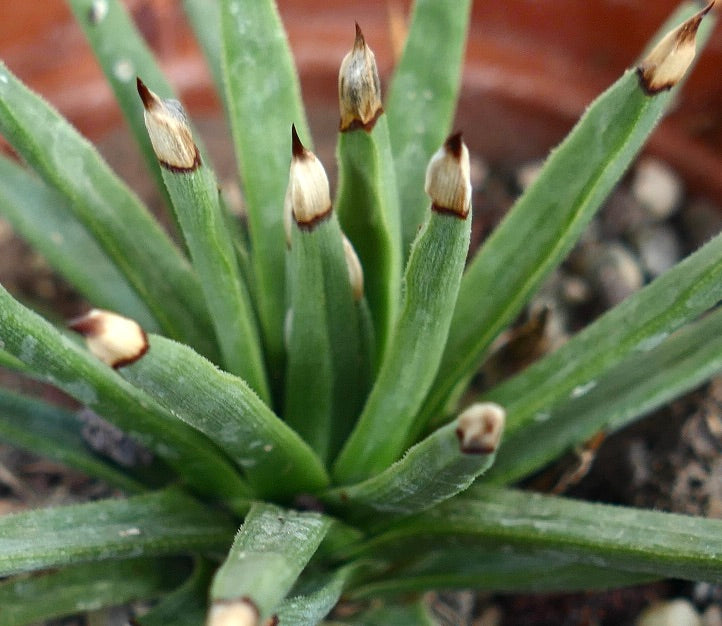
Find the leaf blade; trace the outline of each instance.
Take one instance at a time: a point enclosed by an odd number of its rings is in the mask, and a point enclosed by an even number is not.
[[[222,61],[226,100],[239,170],[247,202],[255,279],[258,286],[258,306],[265,346],[272,371],[282,371],[283,355],[283,340],[285,257],[282,213],[286,186],[288,179],[289,129],[293,123],[309,149],[311,143],[300,95],[300,86],[289,47],[275,3],[270,0],[256,0],[250,3],[233,0],[221,0]]]
[[[229,518],[221,512],[204,506],[176,488],[133,497],[126,500],[111,500],[11,514],[0,518],[0,572],[5,575],[102,559],[115,559],[127,557],[168,555],[227,548],[232,536],[233,525]]]

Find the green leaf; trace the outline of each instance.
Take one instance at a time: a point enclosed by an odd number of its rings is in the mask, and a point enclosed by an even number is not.
[[[123,376],[153,397],[175,415],[212,439],[243,469],[256,494],[266,497],[291,497],[303,491],[314,491],[325,486],[329,482],[322,464],[306,443],[268,408],[241,379],[220,370],[188,347],[158,336],[149,336],[150,347],[146,355],[133,364],[120,370]]]
[[[5,157],[0,156],[0,214],[8,220],[15,231],[44,256],[52,267],[62,275],[86,298],[95,306],[115,311],[134,319],[149,331],[157,330],[157,323],[146,306],[82,224],[77,220],[65,199],[28,172],[25,168]]]
[[[200,492],[231,500],[249,496],[249,488],[219,450],[199,432],[189,427],[163,408],[148,395],[124,380],[116,372],[86,351],[69,337],[60,333],[45,320],[16,301],[0,285],[0,341],[6,350],[25,364],[32,375],[61,389],[111,422],[148,447],[171,466],[185,482]]]
[[[289,597],[281,603],[277,612],[279,624],[287,624],[295,626],[316,626],[333,609],[352,576],[359,568],[354,564],[337,568],[330,573],[315,579],[311,589],[304,585],[304,593],[296,595],[297,588],[293,589]]]
[[[176,487],[127,499],[107,500],[90,503],[24,512],[0,517],[0,575],[5,575],[90,561],[146,556],[172,555],[227,548],[232,538],[233,524],[229,517],[218,509],[199,503]]]
[[[338,458],[334,468],[335,480],[340,483],[351,483],[382,471],[400,456],[404,449],[408,432],[435,375],[449,328],[452,312],[451,305],[455,300],[469,242],[471,213],[463,220],[457,216],[434,211],[414,245],[405,274],[405,296],[399,318],[375,383],[359,420]]]
[[[92,145],[52,108],[38,96],[29,90],[12,75],[4,64],[0,64],[0,131],[29,164],[46,182],[63,196],[78,221],[82,223],[144,302],[166,333],[175,338],[188,342],[213,357],[216,350],[199,283],[186,261],[138,199],[109,168]]]
[[[142,107],[139,106],[135,86],[136,76],[140,76],[157,90],[164,98],[176,98],[173,89],[166,79],[149,48],[120,0],[104,0],[102,9],[97,9],[95,0],[66,0],[85,35],[102,70],[115,96],[116,101],[140,149],[148,170],[152,173],[159,191],[170,205],[162,179],[160,168],[145,130]]]
[[[377,516],[379,511],[384,513],[406,515],[419,512],[429,508],[465,489],[494,462],[495,450],[464,450],[458,434],[459,425],[457,421],[441,428],[406,452],[403,458],[384,471],[358,484],[334,489],[321,496],[323,501],[340,511],[347,508],[367,516]]]
[[[187,572],[187,561],[179,559],[142,558],[115,561],[110,568],[106,562],[81,564],[50,573],[14,577],[0,583],[0,602],[3,626],[21,626],[57,617],[119,605],[134,601],[151,599],[167,592],[182,581]]]
[[[573,446],[587,440],[600,430],[611,431],[622,427],[635,418],[651,411],[700,384],[722,369],[722,310],[717,310],[705,318],[682,329],[651,350],[636,352],[601,377],[595,386],[585,393],[564,399],[547,413],[520,428],[504,441],[499,463],[484,478],[494,483],[514,481],[537,470]]]
[[[213,171],[203,162],[184,113],[177,101],[163,100],[150,90],[138,78],[138,90],[146,110],[146,123],[149,134],[160,147],[166,142],[170,145],[184,136],[188,143],[186,147],[196,158],[179,166],[168,159],[178,157],[170,150],[168,155],[158,153],[158,160],[165,161],[162,174],[195,269],[199,278],[212,319],[226,369],[244,379],[264,400],[268,401],[269,393],[256,321],[247,288],[241,275],[233,242],[219,197],[218,184]]]
[[[711,582],[722,582],[722,520],[710,519],[584,502],[565,498],[512,490],[503,490],[477,485],[461,495],[417,516],[379,526],[379,534],[364,546],[352,551],[355,556],[391,558],[429,549],[442,550],[452,547],[508,548],[538,555],[541,563],[551,553],[581,565],[593,562],[595,567],[661,577],[668,577]]]
[[[192,28],[196,40],[200,45],[215,85],[217,92],[221,97],[225,90],[222,63],[221,14],[220,0],[182,0],[183,9]]]
[[[402,254],[404,258],[424,219],[423,209],[426,199],[424,192],[424,165],[450,132],[460,87],[462,65],[470,14],[471,0],[440,2],[436,0],[416,0],[404,51],[390,83],[386,109],[400,201],[402,222]]]
[[[442,589],[468,589],[515,593],[570,592],[580,590],[604,589],[646,583],[658,579],[655,575],[606,568],[593,563],[579,563],[577,557],[559,553],[555,550],[533,549],[505,545],[500,548],[491,545],[470,545],[456,546],[451,545],[436,549],[432,547],[420,553],[414,552],[408,562],[396,566],[383,575],[364,582],[347,594],[351,598],[376,598],[384,593],[394,595]]]
[[[492,341],[517,315],[542,282],[559,264],[570,250],[597,209],[630,164],[676,94],[677,89],[649,97],[641,88],[635,70],[630,70],[592,103],[567,138],[550,154],[538,179],[527,190],[484,244],[467,269],[461,287],[444,356],[431,392],[416,425],[416,433],[432,417],[442,412],[449,398],[474,372]],[[679,14],[679,22],[694,12],[694,3],[686,3]],[[703,21],[699,36],[700,43],[705,39],[714,20]]]
[[[329,626],[339,624],[346,624],[358,626],[437,626],[439,622],[432,615],[422,599],[405,604],[390,604],[371,609],[338,622],[329,622]]]
[[[289,130],[294,123],[307,147],[311,144],[301,100],[299,84],[288,43],[274,2],[270,0],[255,0],[248,2],[236,0],[221,0],[222,58],[226,101],[248,213],[258,298],[259,315],[270,371],[283,371],[283,340],[282,331],[285,312],[285,250],[282,212],[288,178]]]
[[[144,491],[146,487],[120,468],[92,453],[82,436],[82,425],[76,414],[36,399],[21,396],[0,388],[0,439],[34,453],[54,460],[131,493]]]
[[[207,595],[215,566],[207,560],[198,557],[192,573],[180,587],[165,595],[161,599],[149,612],[135,620],[139,626],[166,626],[171,623],[175,626],[200,626],[204,625],[207,606]]]
[[[340,227],[336,215],[332,214],[311,228],[292,223],[292,242],[288,260],[290,319],[288,330],[286,393],[284,405],[284,418],[318,454],[325,462],[337,454],[360,412],[368,382],[359,368],[361,357],[361,338],[357,308],[349,279]]]
[[[336,205],[341,226],[358,253],[364,272],[364,286],[374,323],[377,357],[381,359],[398,314],[401,294],[402,257],[406,256],[401,246],[400,210],[386,116],[381,114],[370,131],[363,128],[349,129],[340,133],[338,143],[339,179]]]
[[[331,519],[316,513],[289,511],[273,505],[259,503],[253,506],[237,534],[227,558],[216,574],[211,589],[211,597],[215,603],[224,601],[229,602],[238,601],[248,603],[257,610],[262,619],[268,618],[290,589],[318,547],[330,526]]]
[[[549,410],[563,398],[582,395],[597,384],[599,377],[629,356],[647,352],[663,341],[670,333],[716,304],[722,299],[722,234],[718,236],[703,247],[650,284],[599,318],[556,351],[494,389],[488,394],[490,398],[506,407],[508,415],[507,432],[511,434],[533,422],[536,416]]]

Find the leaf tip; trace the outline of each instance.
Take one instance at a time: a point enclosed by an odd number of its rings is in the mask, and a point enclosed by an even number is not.
[[[471,207],[471,187],[469,153],[459,131],[449,136],[442,147],[431,158],[426,173],[425,190],[432,200],[432,210],[441,213],[447,213],[463,219],[467,217]]]
[[[497,404],[489,402],[475,403],[462,412],[457,419],[456,434],[459,441],[460,451],[464,454],[482,454],[486,455],[494,453],[497,449],[503,432],[506,416],[505,410]]]
[[[165,168],[175,173],[187,173],[196,170],[201,164],[200,153],[194,141],[189,123],[180,102],[170,99],[162,99],[147,87],[138,76],[135,83],[144,108],[144,120],[153,149],[161,165]]]
[[[353,246],[344,234],[342,238],[345,258],[354,300],[358,302],[363,298],[364,292],[364,281],[363,270],[358,256]]]
[[[133,363],[139,359],[148,351],[149,345],[146,333],[137,322],[131,319],[109,311],[98,309],[93,309],[84,315],[68,322],[69,328],[83,335],[91,353],[105,363],[116,369]]]
[[[354,44],[352,49],[343,59],[339,72],[338,90],[339,89],[340,127],[341,133],[360,129],[370,132],[378,119],[383,112],[379,74],[374,54],[366,43],[360,25],[355,23],[356,32]]]
[[[682,24],[665,35],[650,51],[637,68],[641,88],[650,96],[654,95],[672,88],[681,80],[692,63],[696,53],[696,35],[703,19],[713,8],[716,0],[712,0],[703,9]]]
[[[318,223],[330,215],[332,211],[329,182],[324,167],[314,153],[304,147],[299,138],[294,124],[292,130],[292,157],[289,176],[289,181],[284,204],[284,221],[286,232],[287,243],[290,244],[290,228],[291,218],[295,219],[298,226],[307,229],[311,229]]]
[[[245,597],[235,600],[231,600],[215,601],[212,605],[208,617],[208,626],[260,626],[260,615],[256,605],[250,598]]]

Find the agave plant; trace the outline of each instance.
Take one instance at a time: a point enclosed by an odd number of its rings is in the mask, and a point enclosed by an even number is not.
[[[47,321],[0,288],[0,364],[55,386],[150,450],[153,460],[127,468],[92,451],[82,439],[76,412],[6,390],[0,391],[0,437],[101,479],[127,496],[0,517],[0,622],[7,626],[139,600],[149,600],[137,624],[317,624],[341,600],[388,599],[374,610],[336,618],[345,623],[432,623],[413,595],[431,589],[467,587],[502,591],[610,588],[666,577],[722,582],[722,522],[592,503],[521,491],[510,486],[596,433],[616,429],[700,383],[722,368],[722,247],[721,235],[594,322],[554,352],[493,388],[464,393],[495,338],[515,320],[546,277],[558,266],[660,119],[712,25],[711,8],[683,2],[649,52],[591,105],[500,225],[466,264],[472,215],[469,155],[460,133],[450,134],[471,3],[416,0],[405,47],[383,106],[374,56],[360,29],[340,69],[339,183],[333,200],[324,168],[313,153],[290,51],[273,1],[187,0],[183,3],[223,96],[242,182],[247,222],[231,218],[199,138],[119,1],[70,0],[169,205],[183,245],[177,245],[88,143],[52,108],[0,65],[0,131],[25,163],[0,158],[0,211],[95,308],[66,327]]]

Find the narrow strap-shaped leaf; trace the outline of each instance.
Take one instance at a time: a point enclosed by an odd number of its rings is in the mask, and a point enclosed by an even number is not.
[[[77,218],[92,235],[145,303],[165,332],[173,337],[187,342],[214,358],[216,350],[199,283],[184,258],[137,198],[110,169],[90,143],[82,137],[51,107],[27,88],[0,63],[0,132],[47,183],[63,195]]]
[[[166,626],[170,624],[177,626],[201,626],[204,622],[207,606],[207,594],[215,567],[212,563],[205,559],[197,557],[193,571],[186,581],[178,588],[163,596],[160,600],[149,612],[134,621],[140,626]]]
[[[533,554],[541,549],[541,559],[549,551],[581,564],[594,560],[595,566],[657,576],[716,582],[722,580],[722,520],[711,519],[591,503],[519,491],[473,486],[467,492],[417,516],[393,523],[357,553],[362,555],[384,554],[389,557],[410,550],[418,551],[428,547],[443,549],[447,546],[509,546]]]
[[[196,501],[177,488],[132,497],[126,500],[118,499],[11,514],[0,518],[0,575],[4,575],[103,559],[116,559],[129,557],[186,554],[199,551],[225,549],[231,541],[233,530],[232,522],[223,512]]]
[[[337,510],[349,509],[357,514],[378,515],[377,511],[393,514],[407,515],[423,511],[464,490],[480,475],[492,465],[503,426],[503,412],[497,409],[482,410],[473,414],[468,412],[452,423],[441,428],[407,451],[403,458],[384,471],[358,484],[331,490],[322,496],[322,500]]]
[[[290,497],[301,492],[318,490],[327,484],[328,479],[320,461],[307,444],[288,426],[279,419],[253,392],[243,380],[222,371],[188,347],[159,336],[149,336],[150,347],[147,354],[132,365],[121,370],[123,376],[155,398],[181,419],[207,435],[243,468],[256,493],[265,497]]]
[[[295,588],[280,605],[276,613],[279,626],[285,625],[302,626],[316,626],[331,610],[337,603],[349,581],[360,568],[357,564],[351,564],[339,568],[317,580],[315,585],[310,589],[304,588],[304,593],[295,595]]]
[[[361,128],[340,132],[337,151],[339,160],[339,180],[337,202],[338,215],[343,229],[358,253],[364,272],[364,286],[374,323],[377,357],[381,359],[397,316],[401,297],[402,258],[399,202],[389,142],[386,116],[381,114],[370,131]]]
[[[285,312],[285,252],[282,216],[286,186],[288,181],[289,127],[294,123],[308,146],[310,141],[301,100],[299,83],[286,37],[273,0],[221,0],[222,57],[226,100],[249,220],[254,267],[258,291],[258,307],[265,347],[271,369],[282,372],[283,354],[283,323]]]
[[[66,568],[55,572],[10,578],[0,583],[0,606],[2,610],[2,625],[7,626],[20,626],[62,616],[124,604],[132,601],[153,599],[169,591],[182,581],[187,572],[187,559],[141,558],[115,561],[110,568],[106,562],[87,563]]]
[[[113,370],[51,326],[48,322],[13,299],[4,288],[0,285],[0,336],[4,349],[23,362],[32,374],[63,390],[83,404],[91,408],[148,447],[175,469],[183,480],[201,492],[226,499],[242,498],[249,495],[249,488],[219,450],[199,432],[189,427],[162,407],[147,394],[125,381]]]
[[[404,299],[399,318],[376,380],[361,416],[335,463],[334,476],[339,483],[352,483],[382,471],[400,456],[405,447],[408,432],[434,377],[448,333],[453,311],[451,304],[455,301],[469,243],[471,221],[470,200],[467,196],[468,178],[468,155],[459,135],[450,138],[434,159],[429,167],[443,169],[444,177],[451,172],[459,176],[450,187],[464,206],[458,211],[440,208],[435,188],[430,190],[433,200],[431,215],[414,244],[404,277]],[[466,162],[466,181],[460,172]],[[451,191],[435,179],[446,192]]]
[[[402,251],[405,256],[424,219],[423,209],[425,200],[423,192],[424,165],[450,132],[461,82],[461,72],[470,14],[471,1],[439,2],[435,0],[415,0],[408,36],[402,56],[390,84],[386,109],[400,201],[402,225]]]
[[[390,603],[364,611],[359,614],[354,615],[340,622],[329,622],[328,626],[339,626],[346,624],[353,626],[385,626],[393,624],[395,626],[437,626],[438,622],[430,612],[422,598],[405,604]]]
[[[464,589],[487,590],[495,592],[566,592],[612,588],[646,583],[661,578],[657,575],[612,569],[590,562],[579,562],[578,558],[555,550],[533,549],[504,545],[498,548],[492,545],[480,544],[425,549],[422,554],[414,553],[408,562],[361,583],[347,594],[350,599],[374,598],[387,594],[396,595],[442,589]]]
[[[139,93],[146,111],[145,122],[163,171],[162,175],[173,204],[173,208],[189,251],[194,268],[199,278],[212,319],[226,369],[243,378],[265,401],[270,399],[255,316],[247,289],[240,272],[235,249],[219,197],[218,186],[214,173],[203,160],[183,110],[177,101],[160,99],[139,78],[137,82]],[[181,143],[181,152],[167,146],[175,146],[174,141]]]
[[[51,266],[67,280],[95,306],[116,311],[137,320],[142,326],[150,331],[157,330],[157,323],[143,302],[85,228],[77,219],[64,198],[21,166],[0,154],[0,212],[11,224],[13,229],[45,257]]]
[[[592,103],[567,138],[550,154],[538,179],[526,191],[485,243],[467,269],[462,283],[449,337],[437,378],[417,424],[419,430],[431,416],[441,413],[449,395],[472,375],[492,341],[516,316],[541,283],[568,253],[597,209],[635,157],[672,99],[676,90],[649,95],[642,88],[636,71],[630,70]],[[701,46],[715,21],[709,17],[702,23],[698,37]],[[678,22],[695,12],[694,3],[686,2],[678,14]]]
[[[0,439],[34,453],[57,461],[93,477],[101,479],[129,493],[145,491],[145,486],[113,464],[92,453],[81,434],[82,424],[74,413],[32,398],[21,396],[0,388]]]
[[[331,524],[331,519],[316,513],[291,511],[272,505],[259,503],[253,506],[237,534],[228,556],[214,578],[211,590],[212,605],[211,614],[224,612],[237,605],[242,605],[253,610],[263,619],[268,618],[291,588],[322,541]]]
[[[535,421],[535,415],[542,414],[566,397],[582,395],[596,385],[600,376],[630,355],[647,352],[663,341],[670,333],[722,300],[722,235],[718,235],[691,256],[602,316],[559,349],[488,393],[489,398],[504,405],[509,413],[508,432],[512,433]]]
[[[163,97],[175,97],[173,89],[166,79],[149,48],[120,0],[107,0],[100,4],[92,0],[66,0],[84,33],[107,80],[113,91],[116,100],[140,149],[149,170],[153,175],[159,192],[168,200],[159,165],[155,157],[143,123],[143,113],[138,104],[135,88],[135,76],[141,76],[156,88]]]
[[[0,350],[0,366],[20,372],[27,372],[27,366],[21,361],[11,354],[4,350]]]
[[[192,28],[195,38],[200,45],[218,94],[222,97],[225,88],[223,76],[222,61],[221,16],[221,0],[182,0],[183,9]]]
[[[537,413],[533,422],[516,429],[513,435],[504,441],[499,467],[494,467],[485,478],[496,483],[514,481],[535,471],[573,446],[587,440],[600,430],[614,430],[622,427],[634,418],[649,412],[698,385],[722,369],[722,310],[716,310],[707,317],[682,329],[651,350],[634,353],[619,365],[604,374],[593,388],[563,400],[547,413]]]
[[[322,459],[334,458],[360,413],[366,380],[359,368],[361,350],[359,321],[344,253],[341,230],[334,213],[311,228],[292,225],[292,242],[289,259],[290,320],[284,418],[316,451]]]

